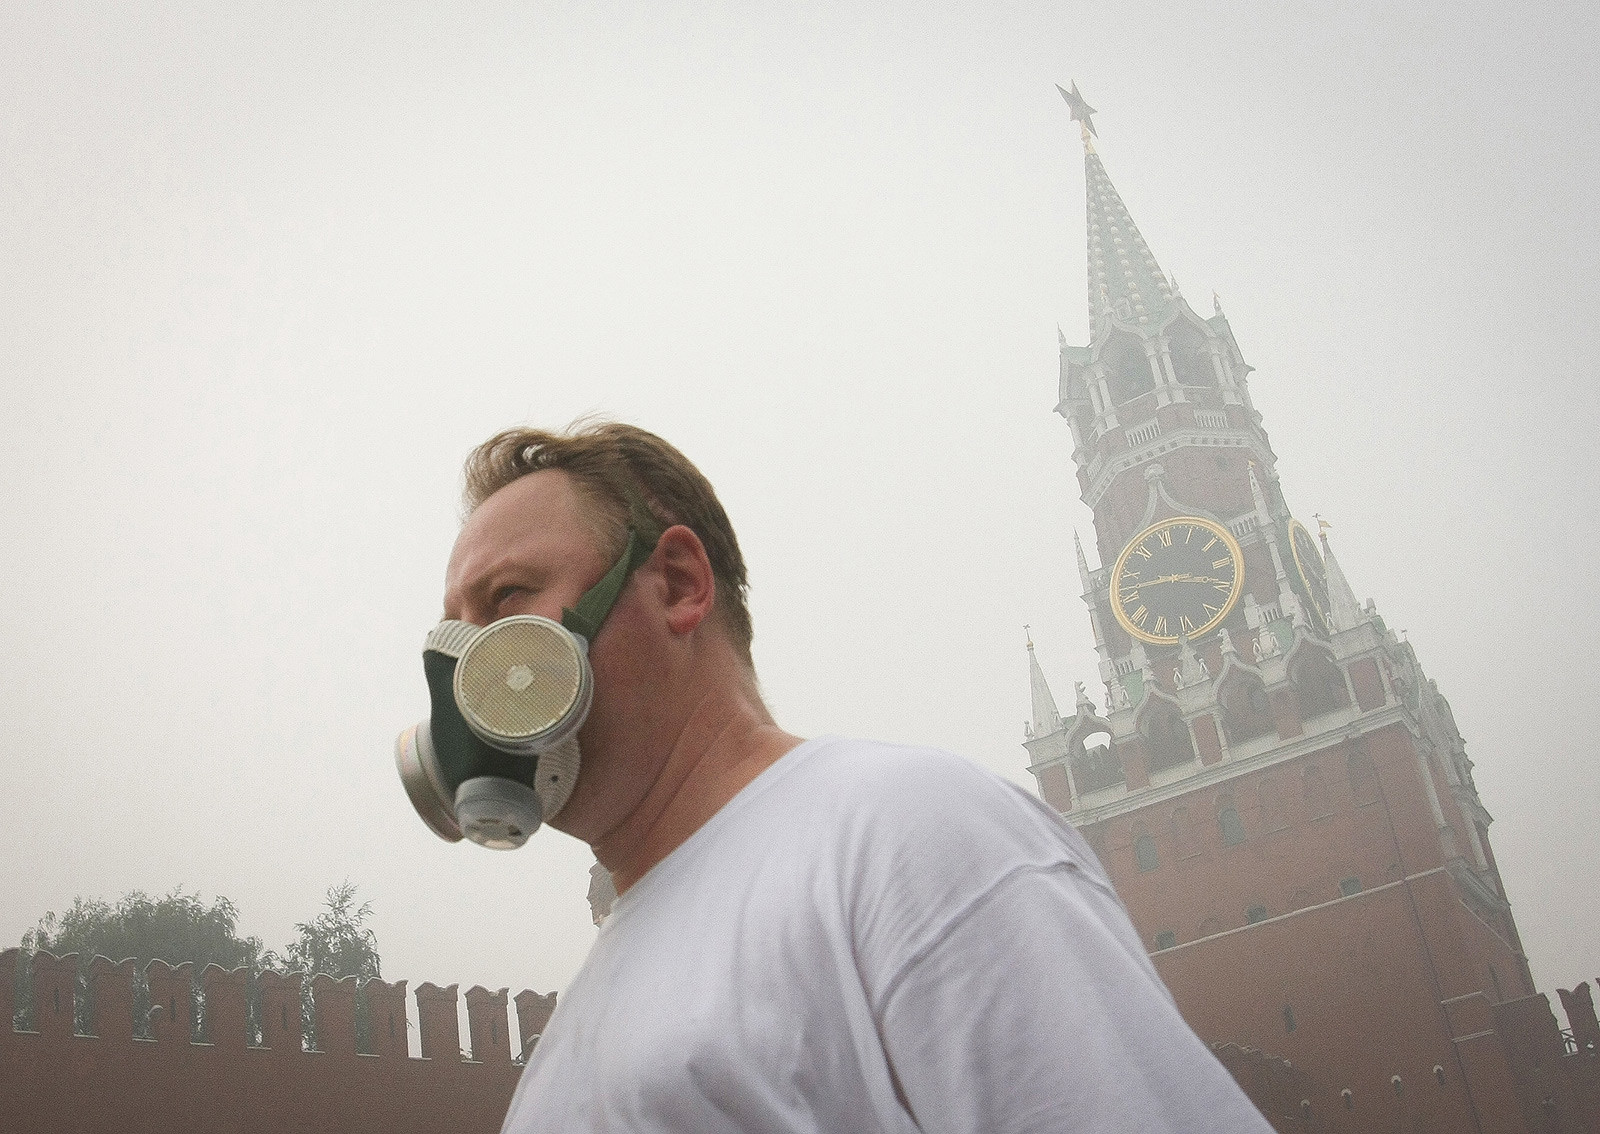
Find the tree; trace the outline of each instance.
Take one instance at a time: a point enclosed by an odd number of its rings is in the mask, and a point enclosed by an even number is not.
[[[374,931],[364,926],[372,911],[370,901],[355,906],[356,886],[347,880],[327,890],[325,910],[310,921],[296,924],[298,939],[287,947],[282,955],[268,953],[270,966],[302,971],[308,974],[325,973],[337,979],[353,975],[363,980],[381,976],[381,964]]]
[[[114,906],[103,900],[77,897],[64,915],[48,912],[35,927],[24,934],[21,943],[25,961],[18,969],[16,1025],[32,1026],[31,953],[44,950],[57,955],[78,954],[76,1025],[80,1031],[86,1029],[89,1006],[88,963],[97,954],[115,961],[135,959],[135,996],[140,1033],[144,1035],[149,996],[144,971],[150,960],[160,959],[172,965],[192,961],[195,975],[213,962],[227,969],[260,967],[263,954],[261,939],[237,935],[237,909],[229,899],[219,896],[209,906],[197,895],[185,894],[181,887],[154,899],[141,890],[127,893]],[[193,1017],[199,1027],[198,1010]]]
[[[115,960],[135,959],[135,1013],[137,1034],[148,1037],[149,993],[144,969],[155,958],[172,965],[192,962],[192,1028],[197,1039],[204,1031],[204,1002],[199,975],[212,962],[226,969],[247,968],[251,975],[247,1020],[253,1036],[259,1036],[259,999],[253,978],[266,967],[298,970],[310,976],[322,972],[338,979],[354,975],[361,981],[382,975],[375,933],[364,924],[371,915],[371,902],[356,904],[356,886],[348,881],[327,890],[325,909],[310,921],[295,924],[297,938],[280,953],[264,950],[260,937],[238,935],[238,909],[228,898],[218,896],[210,905],[180,888],[154,899],[142,891],[132,891],[115,902],[77,897],[64,915],[48,912],[21,940],[22,958],[18,966],[14,1027],[33,1027],[32,953],[78,954],[74,1021],[79,1032],[87,1030],[90,1010],[88,964],[96,954]],[[312,1020],[310,979],[303,983],[303,1014],[309,1035]],[[365,1046],[364,1020],[358,1006],[358,1037]]]
[[[356,886],[347,880],[326,891],[325,909],[311,921],[296,924],[298,939],[289,945],[282,956],[269,952],[265,958],[269,966],[301,971],[309,975],[324,973],[336,979],[354,976],[361,983],[381,976],[381,964],[374,931],[364,925],[371,913],[371,901],[355,906]],[[363,998],[357,1001],[355,1025],[358,1051],[370,1051],[370,1017]],[[302,986],[302,1015],[305,1034],[314,1038],[315,1016],[311,984],[308,979]]]
[[[114,907],[103,900],[77,897],[64,916],[49,911],[35,928],[24,934],[21,945],[27,951],[43,950],[59,955],[76,952],[86,961],[96,954],[115,960],[134,958],[141,968],[151,960],[159,958],[173,965],[190,960],[198,970],[213,962],[225,968],[258,967],[262,956],[262,941],[256,937],[240,937],[237,932],[237,909],[229,899],[219,896],[209,907],[196,895],[185,894],[181,887],[154,900],[140,890],[125,894]]]

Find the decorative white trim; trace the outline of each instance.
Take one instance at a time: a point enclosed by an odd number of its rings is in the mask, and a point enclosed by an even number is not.
[[[1184,428],[1161,436],[1142,447],[1121,455],[1106,463],[1096,474],[1091,467],[1091,484],[1081,498],[1092,508],[1108,489],[1111,481],[1120,473],[1144,463],[1174,449],[1185,446],[1223,448],[1239,448],[1251,450],[1261,464],[1270,466],[1276,459],[1260,435],[1248,429],[1208,430]]]
[[[1159,419],[1152,419],[1139,425],[1126,430],[1125,435],[1130,449],[1152,442],[1161,436],[1161,428]]]
[[[1392,704],[1350,720],[1341,720],[1337,714],[1322,718],[1328,725],[1316,733],[1296,738],[1286,743],[1273,736],[1264,737],[1230,753],[1229,758],[1210,765],[1195,764],[1194,774],[1171,783],[1117,792],[1115,798],[1087,807],[1088,796],[1064,816],[1076,826],[1083,826],[1134,812],[1149,806],[1169,801],[1194,790],[1215,785],[1246,772],[1260,770],[1293,760],[1352,738],[1374,732],[1396,723],[1405,723],[1407,715],[1403,706]],[[1248,750],[1257,743],[1265,744],[1263,750],[1252,753]]]

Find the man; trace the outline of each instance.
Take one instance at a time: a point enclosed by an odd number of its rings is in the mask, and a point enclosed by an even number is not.
[[[1058,815],[1027,793],[947,753],[837,738],[802,740],[779,729],[762,703],[751,658],[745,570],[733,530],[710,485],[678,451],[652,434],[621,424],[591,424],[566,434],[514,429],[485,442],[467,461],[467,517],[446,571],[445,617],[481,626],[526,613],[557,620],[630,556],[642,506],[657,529],[590,643],[594,703],[577,734],[582,759],[573,788],[548,823],[588,843],[614,880],[619,899],[533,1053],[506,1118],[506,1131],[1263,1131],[1269,1128],[1176,1012],[1092,852]]]

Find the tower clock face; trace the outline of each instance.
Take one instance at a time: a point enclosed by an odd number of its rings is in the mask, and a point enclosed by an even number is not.
[[[1315,540],[1303,524],[1291,518],[1290,525],[1290,544],[1296,570],[1305,591],[1322,625],[1328,625],[1330,618],[1330,605],[1323,562]]]
[[[1214,630],[1231,612],[1243,589],[1244,563],[1239,544],[1225,527],[1200,517],[1176,517],[1158,522],[1136,535],[1119,555],[1112,572],[1110,601],[1116,619],[1133,637],[1152,644],[1178,643],[1180,634],[1195,638]]]

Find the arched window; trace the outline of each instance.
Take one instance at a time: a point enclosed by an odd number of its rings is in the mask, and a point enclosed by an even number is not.
[[[1149,360],[1141,344],[1129,335],[1117,335],[1107,345],[1100,360],[1105,370],[1107,385],[1115,405],[1122,405],[1152,391],[1155,383]]]
[[[1101,740],[1098,744],[1088,747],[1080,743],[1070,758],[1074,781],[1080,793],[1088,793],[1125,783],[1125,774],[1122,764],[1110,746],[1110,738],[1102,733],[1091,737],[1090,741]]]
[[[1302,720],[1311,720],[1349,705],[1349,696],[1342,670],[1330,659],[1319,651],[1313,650],[1297,661],[1292,673],[1292,682],[1298,699]]]
[[[1176,709],[1158,703],[1145,717],[1142,730],[1148,758],[1148,770],[1154,773],[1194,760],[1195,754],[1188,727]]]
[[[1215,386],[1217,382],[1210,351],[1205,336],[1191,324],[1181,320],[1173,325],[1168,338],[1168,347],[1174,373],[1179,384],[1187,386]]]
[[[1142,872],[1150,872],[1158,869],[1160,863],[1155,841],[1151,835],[1146,832],[1141,832],[1136,835],[1134,842],[1134,848],[1137,867]]]
[[[1276,732],[1276,725],[1264,687],[1254,678],[1242,675],[1229,680],[1219,695],[1222,707],[1223,731],[1230,745],[1236,745]]]

